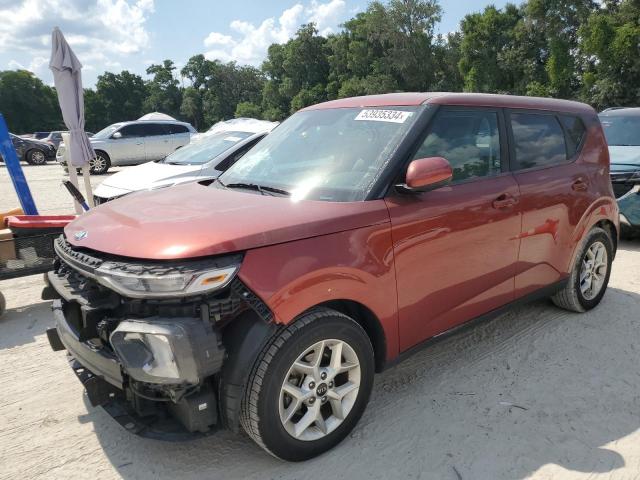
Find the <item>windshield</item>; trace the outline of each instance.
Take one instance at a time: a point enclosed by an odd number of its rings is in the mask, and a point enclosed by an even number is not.
[[[600,117],[607,141],[609,146],[640,146],[640,116],[607,116]]]
[[[198,165],[206,163],[210,161],[248,137],[255,133],[235,131],[228,131],[215,134],[206,134],[174,152],[165,158],[163,163],[178,165]]]
[[[220,178],[220,184],[227,185],[241,184],[247,186],[262,187],[259,191],[264,192],[264,187],[288,192],[293,200],[356,201],[364,200],[400,142],[417,118],[417,107],[388,107],[388,109],[344,108],[311,110],[295,113],[246,154],[224,174]]]
[[[117,129],[121,127],[122,124],[118,123],[109,126],[101,130],[92,137],[92,138],[99,139],[105,139],[110,137]]]

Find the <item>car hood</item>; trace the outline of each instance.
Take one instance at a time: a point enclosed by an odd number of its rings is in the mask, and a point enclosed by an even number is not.
[[[265,196],[251,192],[209,187],[194,183],[161,190],[135,193],[102,205],[84,214],[65,228],[65,235],[72,245],[121,256],[160,260],[198,257],[242,251],[253,248],[359,228],[390,221],[384,201],[346,202],[294,201],[287,197]]]
[[[611,170],[627,170],[631,166],[635,166],[640,167],[640,146],[609,146],[610,161],[611,165]]]
[[[104,181],[96,190],[96,195],[101,196],[99,192],[102,186],[110,187],[128,192],[143,190],[147,190],[155,187],[177,183],[181,183],[195,179],[200,173],[202,169],[202,165],[174,165],[152,162],[148,162],[143,164],[125,169],[113,175]],[[113,195],[104,195],[106,199]]]

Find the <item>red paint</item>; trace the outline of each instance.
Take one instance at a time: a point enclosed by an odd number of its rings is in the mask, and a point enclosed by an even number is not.
[[[453,174],[450,164],[443,157],[432,157],[412,161],[407,169],[406,178],[406,185],[410,188],[420,188],[431,185],[435,185],[451,179]]]
[[[262,196],[237,190],[226,190],[207,187],[194,183],[167,189],[129,195],[105,204],[83,215],[64,230],[68,241],[77,246],[117,255],[147,259],[172,259],[198,257],[238,251],[369,226],[389,221],[386,211],[369,202],[337,203],[314,201],[293,202],[285,197]],[[88,231],[87,238],[75,241],[74,234],[79,231]]]
[[[311,307],[333,300],[357,301],[372,312],[384,330],[388,361],[416,344],[506,304],[541,287],[566,278],[585,232],[604,219],[618,227],[618,212],[608,175],[609,161],[605,140],[594,110],[587,105],[559,100],[477,94],[407,93],[343,99],[312,106],[307,109],[402,106],[428,104],[539,109],[579,114],[589,126],[586,142],[575,162],[548,168],[497,175],[445,186],[424,193],[402,194],[391,188],[386,198],[362,202],[340,203],[303,201],[205,187],[195,184],[133,195],[103,205],[70,224],[65,231],[71,244],[127,257],[155,259],[177,259],[242,251],[246,254],[238,277],[270,307],[279,323],[287,324]],[[421,179],[445,174],[442,161],[439,168],[431,171],[414,162],[409,177]],[[74,241],[74,233],[87,230],[86,239]]]
[[[25,229],[59,228],[63,228],[72,221],[76,219],[76,215],[58,215],[54,216],[32,215],[16,215],[7,217],[6,222],[9,227]]]

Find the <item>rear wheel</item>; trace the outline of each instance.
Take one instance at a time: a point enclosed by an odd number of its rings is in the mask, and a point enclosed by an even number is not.
[[[596,227],[591,230],[583,241],[581,249],[576,258],[566,287],[551,298],[555,304],[562,308],[577,312],[584,312],[593,308],[599,304],[606,290],[609,280],[613,256],[613,244],[609,234],[603,229]]]
[[[107,172],[111,165],[110,159],[107,154],[101,151],[96,151],[96,157],[90,160],[90,174],[97,174],[95,175],[103,174]]]
[[[26,159],[27,163],[31,165],[42,165],[46,163],[46,156],[43,150],[37,149],[32,149],[27,152]]]
[[[242,405],[241,422],[246,432],[262,447],[274,456],[291,461],[301,461],[317,456],[341,442],[355,426],[365,409],[373,385],[374,363],[373,350],[367,334],[353,319],[331,309],[318,309],[307,314],[282,331],[262,353],[252,371]]]

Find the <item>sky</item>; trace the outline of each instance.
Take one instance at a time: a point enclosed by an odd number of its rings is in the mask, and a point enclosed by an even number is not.
[[[342,23],[367,8],[367,0],[109,0],[0,0],[0,69],[26,69],[33,72],[47,84],[54,83],[48,66],[52,27],[59,26],[83,65],[83,82],[86,87],[94,86],[98,75],[106,71],[119,72],[126,69],[147,78],[145,71],[148,66],[168,58],[180,69],[192,55],[202,53],[208,58],[259,66],[265,57],[268,46],[273,43],[283,43],[293,36],[300,25],[313,21],[323,35],[339,31]],[[468,13],[481,10],[489,2],[501,8],[507,1],[440,0],[444,13],[435,33],[445,33],[458,30],[460,20]]]

